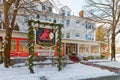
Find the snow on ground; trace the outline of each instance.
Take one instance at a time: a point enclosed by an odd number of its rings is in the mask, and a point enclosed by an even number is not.
[[[109,70],[103,70],[99,68],[94,67],[85,65],[78,63],[74,63],[76,64],[68,64],[68,65],[64,67],[62,71],[57,71],[57,69],[55,65],[54,67],[50,65],[47,66],[47,65],[42,68],[39,67],[41,66],[36,66],[34,67],[35,73],[36,74],[30,74],[27,66],[23,67],[11,67],[7,69],[3,67],[3,64],[0,65],[0,80],[42,80],[39,78],[43,77],[41,78],[46,78],[46,80],[75,80],[82,79],[91,78],[91,77],[93,78],[103,76],[114,75],[118,75],[112,72],[107,71]]]
[[[118,68],[120,68],[120,61],[111,61],[107,62],[99,62],[95,64],[97,64],[107,66]]]
[[[97,61],[99,62],[95,64],[97,64],[107,66],[118,68],[120,68],[120,54],[116,54],[116,61],[110,61],[110,59],[106,60]]]

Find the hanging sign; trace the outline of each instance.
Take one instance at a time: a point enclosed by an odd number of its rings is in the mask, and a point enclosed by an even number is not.
[[[41,28],[39,28],[36,32],[36,44],[43,46],[51,46],[55,45],[55,32],[54,34],[53,29]]]

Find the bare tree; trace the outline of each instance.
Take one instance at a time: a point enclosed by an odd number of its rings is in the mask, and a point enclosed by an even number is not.
[[[112,37],[111,38],[112,42],[111,40],[111,60],[114,60],[112,59],[116,60],[115,53],[115,36],[119,33],[115,31],[120,31],[118,30],[117,29],[118,25],[119,27],[120,15],[120,0],[88,0],[85,2],[87,2],[86,6],[85,9],[86,7],[86,12],[88,12],[86,16],[90,18],[89,19],[94,21],[100,23],[108,24],[110,28],[109,27],[109,32],[110,32]]]
[[[32,11],[34,6],[29,7],[30,3],[34,0],[3,0],[3,4],[4,10],[3,8],[4,16],[4,22],[5,26],[4,24],[6,31],[5,39],[4,46],[4,53],[5,57],[4,61],[5,65],[6,68],[10,66],[11,65],[10,62],[10,57],[11,43],[12,32],[15,25],[16,18],[19,14],[20,15],[24,14],[25,11],[28,13],[32,14]],[[8,18],[11,16],[11,19]]]
[[[3,4],[4,10],[3,8],[4,16],[4,26],[6,30],[6,32],[4,44],[4,53],[5,57],[4,62],[6,64],[4,64],[6,68],[10,66],[11,65],[10,62],[10,57],[11,43],[11,39],[13,30],[16,25],[16,17],[18,16],[31,15],[31,16],[35,14],[40,15],[46,16],[48,12],[49,13],[48,9],[45,7],[45,8],[47,12],[43,13],[45,14],[41,13],[41,11],[37,9],[37,5],[33,3],[35,2],[33,1],[37,1],[37,3],[43,5],[43,6],[45,5],[41,2],[46,0],[3,0]],[[54,6],[57,10],[58,8],[54,5],[53,3],[53,8]],[[47,0],[45,1],[50,1],[48,0]],[[11,19],[8,18],[11,17]],[[53,0],[52,2],[54,2]]]

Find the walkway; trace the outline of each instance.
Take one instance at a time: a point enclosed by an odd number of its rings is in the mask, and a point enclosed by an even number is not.
[[[82,64],[90,66],[99,67],[99,68],[108,70],[112,72],[114,72],[118,74],[120,74],[120,68],[118,68],[107,66],[96,64],[92,62],[79,62]]]
[[[80,80],[120,80],[120,75],[114,75],[112,76],[106,76],[95,78],[82,79]]]

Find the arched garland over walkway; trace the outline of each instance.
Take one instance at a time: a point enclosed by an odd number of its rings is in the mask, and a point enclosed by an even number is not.
[[[57,64],[58,71],[61,71],[62,67],[61,69],[62,64],[61,59],[62,59],[61,54],[61,43],[62,45],[61,38],[62,32],[61,31],[62,25],[61,24],[51,23],[46,22],[42,22],[38,20],[37,21],[33,20],[29,20],[28,23],[29,28],[28,31],[28,41],[29,53],[30,55],[28,61],[30,73],[34,73],[33,67],[33,63],[34,51],[34,41],[33,43],[34,39],[34,27],[35,25],[44,26],[49,26],[53,29],[57,30],[57,35],[58,33],[57,39],[57,43],[58,47],[57,51],[58,61],[58,66]]]

